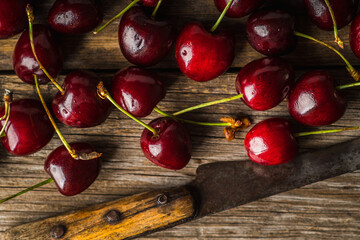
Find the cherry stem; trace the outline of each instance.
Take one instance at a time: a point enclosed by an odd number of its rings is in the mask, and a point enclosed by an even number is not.
[[[295,136],[296,137],[300,137],[312,135],[317,135],[331,133],[335,133],[344,131],[353,130],[360,130],[360,126],[356,127],[350,127],[338,129],[326,130],[313,131],[307,132],[296,133]]]
[[[156,15],[161,4],[163,0],[159,0],[153,12],[152,11],[152,16],[154,19]]]
[[[340,38],[338,34],[338,30],[336,21],[335,16],[335,15],[331,6],[328,0],[324,0],[327,6],[331,16],[333,22],[334,34],[335,39],[335,43],[337,43],[339,47],[343,49],[344,48],[344,44],[342,40]]]
[[[7,125],[10,117],[11,103],[13,100],[12,91],[5,89],[4,97],[3,99],[5,103],[5,107],[4,116],[1,117],[0,120],[2,120],[6,119],[4,124],[1,130],[0,131],[0,138],[6,136],[5,131]]]
[[[59,84],[47,71],[40,61],[36,53],[35,48],[33,36],[33,20],[34,22],[33,8],[29,5],[31,4],[27,4],[26,10],[28,18],[29,28],[29,36],[32,52],[40,68],[45,74],[48,78],[63,95],[64,91],[64,90]]]
[[[0,200],[0,204],[12,199],[21,195],[37,188],[52,182],[55,181],[51,178],[50,178],[46,180],[30,187],[15,194]]]
[[[349,73],[353,78],[355,81],[359,81],[360,77],[360,75],[358,71],[353,68],[353,67],[345,57],[337,50],[335,48],[324,42],[314,38],[308,35],[301,33],[295,31],[294,34],[296,36],[302,37],[316,42],[323,45],[327,47],[333,51],[341,57],[346,64],[347,65],[346,68]]]
[[[113,22],[118,18],[128,11],[131,8],[137,3],[142,0],[135,0],[133,1],[125,8],[118,14],[110,20],[105,24],[99,28],[95,31],[94,30],[93,34],[98,34],[100,32]]]
[[[136,117],[129,113],[118,104],[111,96],[108,91],[105,87],[102,81],[101,80],[97,87],[99,97],[103,99],[107,99],[119,110],[130,118],[149,130],[149,131],[153,132],[154,135],[158,135],[158,131],[155,129],[151,127],[142,121],[136,118]]]
[[[340,90],[353,87],[358,86],[360,86],[360,82],[356,82],[354,83],[342,85],[336,87],[337,90]]]
[[[213,32],[215,31],[224,17],[226,13],[230,7],[233,1],[234,0],[229,0],[229,1],[223,11],[218,19],[211,29],[210,31]]]
[[[234,100],[239,99],[243,97],[243,94],[240,94],[227,98],[222,99],[209,102],[205,103],[190,107],[174,113],[171,115],[176,116],[193,110],[198,109],[205,107],[222,103],[228,102]]]

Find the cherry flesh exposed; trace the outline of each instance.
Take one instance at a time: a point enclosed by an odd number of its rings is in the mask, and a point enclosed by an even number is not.
[[[329,10],[324,0],[304,0],[305,5],[308,13],[313,22],[321,29],[330,31],[333,30],[333,21]],[[329,0],[330,5],[334,13],[335,18],[338,29],[343,27],[350,23],[355,16],[356,11],[358,7],[358,0]]]
[[[266,57],[261,59],[252,61],[241,69],[236,79],[236,91],[243,94],[242,100],[252,109],[262,111],[270,109],[276,106],[287,97],[292,85],[293,85],[295,76],[292,66],[280,58],[273,57],[273,58]]]
[[[209,81],[223,74],[230,66],[234,58],[235,46],[235,41],[233,36],[225,32],[221,32],[217,34],[210,33],[205,30],[203,26],[198,23],[189,23],[184,27],[177,40],[175,50],[175,54],[178,65],[181,71],[188,77],[199,82]]]
[[[150,122],[149,126],[159,131],[159,135],[155,137],[152,132],[147,129],[144,130],[141,136],[141,147],[146,157],[147,158],[154,163],[162,167],[174,170],[178,170],[181,169],[187,165],[191,157],[191,153],[192,147],[190,136],[185,126],[181,123],[173,119],[169,118],[158,118]]]
[[[134,7],[125,13],[120,22],[118,34],[119,44],[124,57],[130,62],[136,65],[143,66],[148,66],[153,65],[159,62],[167,55],[175,40],[176,34],[174,26],[170,22],[156,20],[146,14],[141,7]]]
[[[233,1],[230,6],[226,13],[226,16],[234,18],[239,18],[247,15],[254,11],[254,10],[262,4],[265,0],[233,0]],[[217,8],[220,12],[224,12],[223,11],[230,0],[214,0],[214,2]]]
[[[5,129],[6,136],[0,139],[4,147],[10,154],[21,156],[31,154],[36,152],[43,148],[51,139],[53,137],[54,131],[50,121],[45,112],[42,105],[38,100],[30,99],[19,99],[21,100],[16,100],[11,103],[11,108],[9,121]],[[0,116],[4,115],[5,110],[4,105],[0,110]],[[5,123],[5,119],[0,122],[0,129]]]
[[[116,73],[112,82],[112,95],[115,101],[123,108],[134,116],[137,117],[145,117],[149,115],[153,110],[156,105],[165,97],[165,89],[161,80],[158,75],[148,70],[143,69],[135,67],[130,67],[120,71]]]
[[[101,157],[89,160],[76,160],[72,157],[64,146],[61,146],[56,149],[52,151],[46,160],[44,166],[45,170],[53,179],[60,193],[67,196],[72,196],[80,193],[87,189],[96,179],[101,169]],[[76,152],[81,153],[90,153],[95,151],[91,145],[81,142],[76,143],[70,143],[70,145]]]
[[[298,144],[295,138],[291,129],[290,123],[288,120],[279,118],[271,118],[258,123],[249,131],[245,138],[244,145],[248,155],[251,160],[262,165],[274,165],[283,164],[288,162],[292,160],[296,155],[299,149]]]
[[[50,75],[54,78],[59,74],[62,68],[63,61],[62,58],[62,52],[59,46],[56,41],[55,37],[49,28],[43,25],[33,25],[33,35],[35,48],[38,58]],[[22,34],[17,43],[14,50],[13,57],[13,63],[14,69],[18,77],[27,83],[35,85],[34,78],[34,74],[38,76],[39,83],[42,84],[49,82],[49,80],[44,73],[40,68],[35,58],[31,49],[29,37],[29,30],[25,30]]]
[[[100,98],[97,93],[97,86],[101,79],[94,73],[87,71],[76,71],[67,75],[64,81],[63,87],[64,89],[64,93],[58,92],[53,101],[52,106],[55,116],[63,123],[69,126],[80,128],[92,127],[100,124],[106,120],[111,111],[111,104],[108,100]]]
[[[265,55],[270,56],[278,56],[283,55],[288,53],[295,47],[296,43],[296,39],[294,35],[295,17],[289,13],[279,9],[275,10],[271,9],[263,9],[265,10],[260,10],[252,14],[248,19],[246,26],[247,37],[248,41],[253,48],[257,51]]]
[[[27,0],[16,0],[18,1],[10,0],[1,0],[0,3],[0,39],[4,39],[9,38],[21,32],[26,28],[28,23],[27,19],[27,15],[25,11],[27,3]]]
[[[347,104],[346,100],[336,89],[333,78],[327,71],[319,70],[311,71],[305,74],[297,81],[296,85],[291,92],[289,96],[288,107],[290,115],[297,121],[305,125],[314,126],[321,126],[330,124],[335,122],[342,117],[346,109]]]
[[[48,17],[48,21],[51,27],[56,31],[65,34],[80,34],[89,32],[102,22],[103,15],[101,1],[99,0],[57,0],[53,5],[49,13]]]
[[[360,58],[360,14],[358,14],[354,20],[351,25],[350,31],[350,35],[349,37],[350,41],[350,45],[352,50],[357,57]]]

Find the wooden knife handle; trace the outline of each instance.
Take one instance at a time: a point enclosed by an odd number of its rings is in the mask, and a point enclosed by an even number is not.
[[[187,187],[179,187],[161,191],[155,191],[138,194],[87,208],[82,210],[70,212],[62,215],[18,226],[8,230],[4,235],[4,240],[14,240],[16,239],[27,240],[69,239],[86,240],[128,239],[157,230],[167,228],[190,219],[196,215],[196,203],[194,197]]]

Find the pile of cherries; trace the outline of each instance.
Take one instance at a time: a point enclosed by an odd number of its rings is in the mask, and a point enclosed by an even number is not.
[[[9,91],[5,95],[5,104],[0,110],[1,143],[10,154],[21,156],[32,154],[42,149],[52,138],[55,131],[63,143],[49,155],[44,164],[45,170],[51,177],[35,187],[54,181],[62,194],[69,196],[78,194],[88,188],[96,180],[101,168],[101,155],[87,142],[66,143],[42,97],[40,86],[52,82],[58,90],[52,101],[52,114],[62,123],[70,127],[87,128],[101,125],[110,114],[113,106],[144,127],[140,140],[141,148],[146,158],[162,167],[175,170],[185,167],[191,158],[191,139],[184,123],[225,127],[225,135],[228,140],[234,139],[236,132],[249,126],[251,121],[245,117],[240,119],[224,118],[218,123],[206,123],[183,119],[178,116],[192,110],[238,99],[242,100],[250,108],[257,111],[264,111],[275,107],[287,97],[289,112],[293,119],[307,126],[323,126],[333,123],[342,117],[346,109],[346,100],[339,90],[360,85],[356,82],[351,84],[336,86],[332,77],[327,71],[317,70],[306,73],[296,82],[293,66],[279,57],[290,52],[296,47],[296,37],[303,37],[322,44],[334,51],[345,61],[348,72],[357,82],[360,75],[335,47],[295,30],[295,16],[285,10],[271,7],[258,8],[268,1],[262,0],[213,0],[221,15],[209,31],[200,22],[187,23],[178,35],[173,23],[155,16],[163,0],[134,0],[116,16],[93,33],[98,34],[108,25],[122,15],[118,32],[118,39],[121,51],[126,59],[135,66],[120,70],[113,77],[110,93],[104,86],[101,79],[93,72],[80,70],[69,73],[61,86],[55,79],[62,70],[63,60],[62,52],[53,31],[66,35],[90,33],[103,21],[101,0],[56,0],[49,12],[48,25],[33,24],[34,16],[28,0],[0,0],[0,40],[22,33],[14,49],[13,64],[15,72],[22,81],[36,86],[40,100],[28,99],[9,100]],[[267,56],[248,63],[240,70],[235,81],[235,87],[238,94],[232,97],[201,104],[170,114],[159,109],[157,105],[165,97],[166,91],[161,79],[156,73],[144,68],[159,63],[175,44],[175,57],[181,71],[189,78],[199,82],[210,81],[225,73],[232,64],[235,54],[235,39],[232,33],[217,30],[223,17],[239,18],[250,14],[246,26],[247,39],[252,48]],[[269,165],[283,164],[292,160],[299,150],[296,137],[360,128],[356,127],[344,129],[308,132],[294,134],[288,119],[272,118],[256,124],[246,135],[244,145],[250,159],[260,164]],[[356,16],[358,0],[304,0],[309,16],[318,27],[325,30],[334,30],[335,42],[342,48],[343,44],[336,30],[352,22],[350,33],[350,47],[360,59],[360,14]],[[139,119],[147,116],[155,111],[163,116],[147,124]],[[30,188],[0,201],[3,202],[30,190]],[[154,8],[149,15],[149,8]]]

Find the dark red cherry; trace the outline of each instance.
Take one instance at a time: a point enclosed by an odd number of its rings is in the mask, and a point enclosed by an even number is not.
[[[142,0],[143,5],[149,7],[156,7],[157,3],[158,5],[159,0]]]
[[[8,38],[17,34],[21,32],[26,28],[28,23],[27,20],[27,15],[25,10],[28,0],[1,0],[0,3],[0,39]]]
[[[288,107],[290,115],[297,121],[305,125],[314,126],[318,126],[327,125],[335,122],[342,117],[346,109],[347,104],[346,100],[336,89],[333,78],[327,71],[319,70],[311,71],[303,75],[297,82],[289,96]]]
[[[254,10],[262,4],[265,0],[233,0],[233,1],[230,6],[226,13],[226,16],[235,18],[239,18],[247,15],[254,11]],[[229,1],[230,0],[214,0],[214,2],[218,10],[221,12],[224,10]]]
[[[274,165],[283,164],[288,162],[292,160],[296,155],[299,149],[298,144],[293,134],[289,121],[285,119],[277,118],[271,118],[260,122],[253,127],[247,134],[245,138],[244,145],[248,155],[251,160],[262,165]]]
[[[268,57],[252,61],[243,67],[236,78],[236,91],[243,94],[242,100],[252,109],[262,111],[270,109],[276,106],[287,97],[295,78],[295,74],[292,66],[288,63],[280,58],[274,57],[273,58]]]
[[[14,155],[18,155],[19,156],[31,154],[36,152],[43,148],[52,138],[54,133],[54,129],[40,101],[32,99],[19,99],[21,100],[16,100],[11,103],[11,108],[9,121],[6,127],[5,132],[6,136],[1,139],[3,145],[8,152]],[[5,110],[4,105],[0,110],[0,116],[4,115]],[[0,122],[0,130],[5,123],[5,119]]]
[[[51,76],[55,78],[60,72],[62,68],[63,61],[62,60],[62,52],[59,46],[56,41],[55,37],[49,28],[43,25],[33,25],[33,33],[35,49],[38,57],[40,61]],[[31,84],[35,84],[33,74],[37,75],[39,83],[42,84],[49,82],[49,80],[40,68],[32,52],[30,44],[29,35],[29,31],[27,30],[22,33],[22,34],[17,43],[14,50],[13,57],[13,63],[14,69],[18,77],[27,83]]]
[[[165,89],[161,80],[158,75],[151,71],[135,67],[130,67],[120,71],[116,73],[112,82],[112,95],[115,101],[123,108],[128,112],[137,117],[145,117],[149,115],[153,110],[156,105],[165,97]]]
[[[103,15],[101,1],[99,0],[56,0],[49,12],[48,18],[48,22],[53,29],[58,32],[65,34],[81,34],[89,32],[102,22]]]
[[[120,22],[118,34],[119,44],[124,57],[130,62],[136,65],[143,66],[148,66],[153,65],[161,61],[168,53],[175,40],[176,34],[174,26],[167,21],[156,20],[149,16],[139,7],[134,7],[125,13]]]
[[[67,196],[72,196],[80,193],[87,189],[96,179],[101,169],[101,164],[102,160],[101,157],[90,160],[74,160],[69,153],[66,148],[62,145],[50,153],[44,164],[45,171],[49,174],[54,181],[60,193]],[[76,143],[70,143],[70,146],[78,153],[90,153],[95,151],[93,147],[87,143],[80,142]]]
[[[97,86],[101,79],[94,73],[87,71],[76,71],[67,75],[64,81],[63,88],[65,90],[63,94],[59,92],[55,97],[52,104],[53,111],[56,117],[63,123],[72,127],[83,128],[96,126],[104,122],[110,114],[112,105],[108,100],[100,98],[97,93]]]
[[[252,14],[248,19],[246,26],[247,37],[248,41],[253,48],[257,51],[265,55],[270,56],[276,56],[283,55],[291,51],[295,47],[296,43],[296,39],[294,35],[295,17],[289,13],[282,10],[263,9],[265,10],[260,10]]]
[[[141,147],[146,157],[147,158],[154,163],[162,167],[174,170],[178,170],[181,169],[187,165],[191,157],[192,146],[190,136],[185,126],[181,123],[173,119],[167,118],[158,118],[149,123],[149,125],[159,131],[159,135],[155,137],[152,132],[147,129],[144,130],[141,136]]]
[[[333,30],[333,22],[328,8],[324,0],[304,0],[305,5],[308,13],[313,22],[321,29],[330,31]],[[355,16],[358,6],[358,0],[328,0],[331,6],[334,13],[336,22],[339,29],[345,26],[352,21]]]
[[[188,77],[196,81],[201,82],[212,80],[227,71],[231,64],[234,58],[235,46],[235,40],[233,36],[226,32],[221,32],[217,34],[207,32],[201,24],[197,23],[189,23],[182,30],[177,40],[175,50],[175,54],[178,65],[181,71]]]
[[[358,14],[354,20],[351,25],[350,31],[350,35],[349,37],[350,41],[350,45],[352,50],[357,57],[360,58],[360,14]]]

